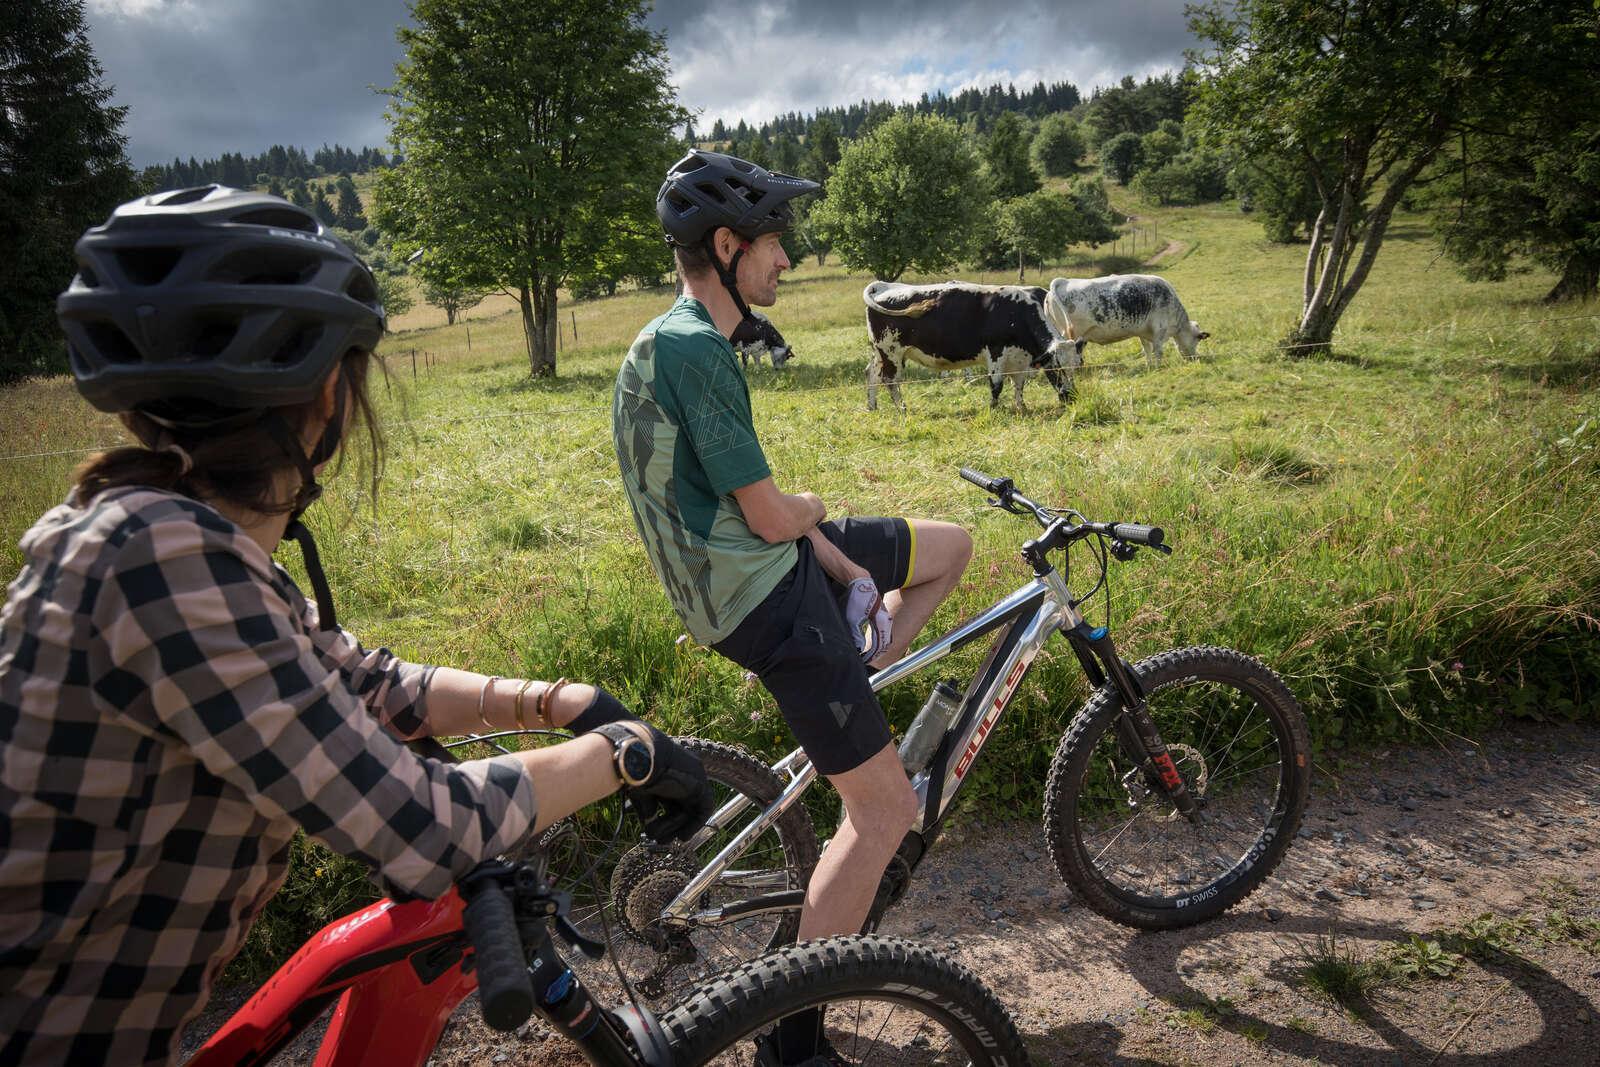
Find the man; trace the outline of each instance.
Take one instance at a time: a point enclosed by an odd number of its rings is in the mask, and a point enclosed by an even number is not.
[[[644,328],[620,368],[613,404],[614,441],[633,515],[652,565],[693,638],[760,676],[811,761],[839,791],[847,814],[811,877],[797,935],[802,939],[861,930],[884,870],[916,816],[916,801],[869,682],[861,644],[879,667],[898,659],[963,573],[973,545],[966,532],[953,524],[895,518],[825,520],[826,508],[816,494],[779,491],[753,428],[749,394],[731,345],[757,328],[748,305],[773,306],[779,277],[790,265],[778,237],[792,221],[791,199],[814,192],[819,186],[718,153],[693,150],[671,168],[657,198],[658,214],[675,255],[684,292],[671,308]],[[792,1048],[817,1041],[814,1021],[809,1038],[780,1035],[782,1063],[800,1062]]]

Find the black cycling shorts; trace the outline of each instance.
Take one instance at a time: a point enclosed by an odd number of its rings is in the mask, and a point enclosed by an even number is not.
[[[848,590],[823,573],[809,540],[803,537],[796,541],[799,557],[795,566],[728,636],[711,646],[719,653],[758,675],[812,763],[823,775],[837,775],[856,768],[891,742],[888,723],[868,683],[869,673],[858,652],[843,615]],[[900,518],[849,518],[820,524],[820,529],[847,557],[868,571],[882,593],[905,586],[915,569],[915,539],[909,523]]]

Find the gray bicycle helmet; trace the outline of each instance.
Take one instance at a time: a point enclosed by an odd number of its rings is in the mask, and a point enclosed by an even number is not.
[[[335,363],[352,348],[374,349],[386,326],[373,273],[310,213],[278,197],[211,185],[151,195],[119,206],[104,224],[87,230],[75,247],[79,273],[57,301],[58,318],[67,338],[71,369],[81,394],[97,408],[112,413],[147,408],[166,413],[168,422],[204,424],[222,412],[240,412],[308,402]]]
[[[695,149],[671,167],[657,195],[657,211],[669,244],[697,247],[718,228],[726,226],[750,242],[765,233],[783,232],[791,226],[793,215],[790,199],[818,191],[821,185],[810,180],[771,171],[734,156]]]

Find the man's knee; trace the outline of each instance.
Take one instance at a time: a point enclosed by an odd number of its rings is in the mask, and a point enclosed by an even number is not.
[[[912,825],[918,815],[918,800],[902,767],[896,749],[890,744],[856,769],[829,778],[843,799],[846,812],[857,832],[865,836],[881,836],[897,842]]]

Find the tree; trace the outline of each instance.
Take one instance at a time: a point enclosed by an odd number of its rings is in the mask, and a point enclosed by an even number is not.
[[[285,197],[285,189],[280,179],[276,177],[271,177],[267,184],[267,191],[269,195],[276,196],[281,198]]]
[[[483,291],[472,289],[453,281],[438,282],[432,281],[418,270],[422,286],[422,296],[427,303],[446,312],[448,325],[454,325],[459,315],[477,305],[486,295]]]
[[[1191,11],[1190,28],[1211,47],[1197,57],[1202,77],[1193,113],[1212,135],[1244,158],[1294,159],[1312,179],[1320,202],[1303,273],[1301,314],[1284,342],[1298,352],[1327,349],[1340,318],[1362,287],[1381,249],[1394,211],[1451,142],[1468,131],[1475,118],[1518,108],[1550,70],[1574,62],[1563,50],[1560,28],[1585,16],[1592,0],[1278,0],[1217,1]]]
[[[364,208],[351,177],[343,174],[337,182],[337,204],[334,210],[336,224],[342,228],[359,231],[365,229],[367,225]]]
[[[992,210],[992,223],[998,244],[1016,259],[1018,284],[1025,282],[1024,268],[1027,262],[1041,263],[1048,259],[1060,257],[1077,238],[1078,234],[1089,229],[1079,217],[1078,207],[1068,195],[1054,190],[1040,190],[1030,194],[996,202]]]
[[[1039,181],[1033,170],[1029,157],[1029,137],[1023,120],[1013,112],[1004,112],[994,123],[984,145],[985,166],[994,197],[1002,200],[1022,196],[1039,188]]]
[[[302,179],[291,179],[288,191],[291,203],[308,210],[312,210],[312,200]]]
[[[127,109],[109,104],[114,90],[102,84],[103,73],[85,33],[83,0],[30,0],[0,6],[0,245],[6,252],[0,259],[0,383],[66,369],[65,349],[56,323],[54,301],[74,274],[73,246],[84,229],[105,220],[115,206],[138,192],[121,128]]]
[[[826,190],[827,198],[812,210],[812,219],[850,269],[868,269],[877,277],[894,281],[908,269],[937,272],[962,260],[989,199],[977,159],[956,124],[939,117],[900,113],[886,119],[845,147]]]
[[[1047,176],[1059,177],[1073,174],[1085,153],[1085,142],[1079,126],[1067,113],[1053,113],[1042,119],[1030,149],[1030,155],[1035,166]]]
[[[823,116],[814,120],[806,139],[807,153],[802,172],[807,178],[826,184],[840,158],[841,148],[837,124],[830,118]]]
[[[1430,195],[1434,227],[1447,254],[1471,280],[1501,280],[1529,260],[1555,272],[1559,279],[1545,297],[1546,302],[1595,296],[1600,280],[1600,125],[1593,108],[1593,87],[1600,82],[1600,10],[1598,6],[1587,27],[1576,24],[1557,27],[1557,44],[1572,57],[1568,63],[1547,67],[1534,94],[1523,99],[1518,110],[1472,117],[1471,128],[1452,146]]]
[[[1141,169],[1163,167],[1177,157],[1183,148],[1181,133],[1175,134],[1169,130],[1159,128],[1143,135],[1140,139],[1139,164]]]
[[[571,274],[594,263],[605,220],[644,217],[644,209],[619,215],[612,200],[621,190],[652,199],[663,172],[644,174],[689,115],[674,102],[663,37],[646,27],[644,0],[414,0],[412,26],[397,31],[407,50],[390,93],[393,142],[404,152],[405,164],[381,173],[374,211],[381,225],[460,266],[473,286],[509,291],[519,301],[531,375],[552,375],[556,372],[557,291]]]
[[[322,186],[318,185],[314,189],[310,206],[313,213],[324,225],[333,226],[337,224],[336,214]]]
[[[382,270],[376,270],[373,275],[377,285],[379,298],[389,322],[410,311],[413,305],[413,297],[402,276],[395,275]]]
[[[1129,182],[1141,163],[1142,139],[1138,133],[1125,132],[1116,135],[1100,147],[1101,168],[1106,175],[1125,185]]]

